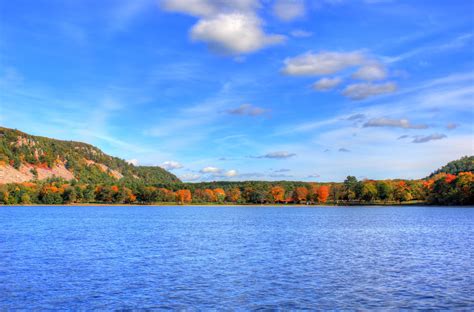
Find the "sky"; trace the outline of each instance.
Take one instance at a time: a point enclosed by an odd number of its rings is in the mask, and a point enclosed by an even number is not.
[[[474,152],[474,2],[462,0],[391,0],[99,0],[17,0],[0,2],[0,125],[36,135],[90,143],[113,155],[137,165],[157,165],[169,170],[184,181],[255,180],[343,181],[348,174],[360,179],[421,178],[448,162]]]

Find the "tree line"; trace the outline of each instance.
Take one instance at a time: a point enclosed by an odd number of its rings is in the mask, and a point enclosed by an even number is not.
[[[311,204],[351,205],[409,203],[420,203],[446,205],[474,205],[474,176],[472,172],[461,172],[457,174],[443,173],[443,172],[422,180],[359,180],[352,176],[348,176],[343,183],[312,183],[287,181],[271,182],[260,181],[228,182],[179,183],[147,185],[139,181],[125,180],[121,182],[96,184],[80,182],[76,180],[68,181],[57,178],[41,181],[6,184],[0,185],[0,204],[12,205],[17,204],[64,204],[87,203],[122,204],[155,204],[159,203],[194,204]]]

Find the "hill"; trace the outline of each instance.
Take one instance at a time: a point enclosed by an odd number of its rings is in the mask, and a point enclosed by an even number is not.
[[[474,173],[474,156],[465,156],[461,158],[460,159],[449,162],[449,163],[430,174],[429,178],[430,178],[440,173],[447,173],[456,175],[462,172],[470,172]]]
[[[17,130],[0,127],[0,183],[16,183],[37,180],[43,180],[54,177],[59,177],[69,181],[75,179],[81,182],[94,184],[121,181],[139,182],[150,185],[168,183],[181,183],[177,177],[160,167],[144,166],[135,166],[122,159],[108,155],[92,145],[80,142],[58,140],[44,137],[30,135]]]

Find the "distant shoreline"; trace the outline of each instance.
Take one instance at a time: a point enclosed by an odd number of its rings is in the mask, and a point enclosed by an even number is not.
[[[290,207],[299,208],[306,207],[310,208],[339,207],[382,207],[399,206],[403,207],[408,206],[417,206],[436,207],[422,202],[414,202],[412,203],[404,203],[396,204],[398,203],[383,204],[377,203],[369,204],[371,203],[359,204],[341,204],[337,205],[333,204],[316,205],[294,204],[191,204],[185,204],[167,203],[145,204],[121,204],[89,203],[59,204],[23,204],[5,205],[1,204],[0,207],[16,206],[27,207],[29,206],[34,207],[65,206],[69,207],[80,206],[99,206],[138,207],[143,207],[147,206],[152,207],[169,207],[173,206],[180,207],[180,206],[187,207],[191,206],[192,207],[270,207],[281,208]],[[462,207],[470,207],[468,206],[459,206]]]

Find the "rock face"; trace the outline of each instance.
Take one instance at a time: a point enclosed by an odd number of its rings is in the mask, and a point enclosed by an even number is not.
[[[58,164],[51,168],[46,168],[36,167],[32,165],[28,164],[22,164],[19,169],[15,169],[15,168],[9,165],[0,165],[0,184],[13,183],[20,183],[29,181],[37,179],[42,180],[49,178],[55,177],[59,177],[67,180],[71,180],[75,178],[73,174],[67,170],[64,164]],[[36,178],[34,173],[35,168],[37,173]]]

